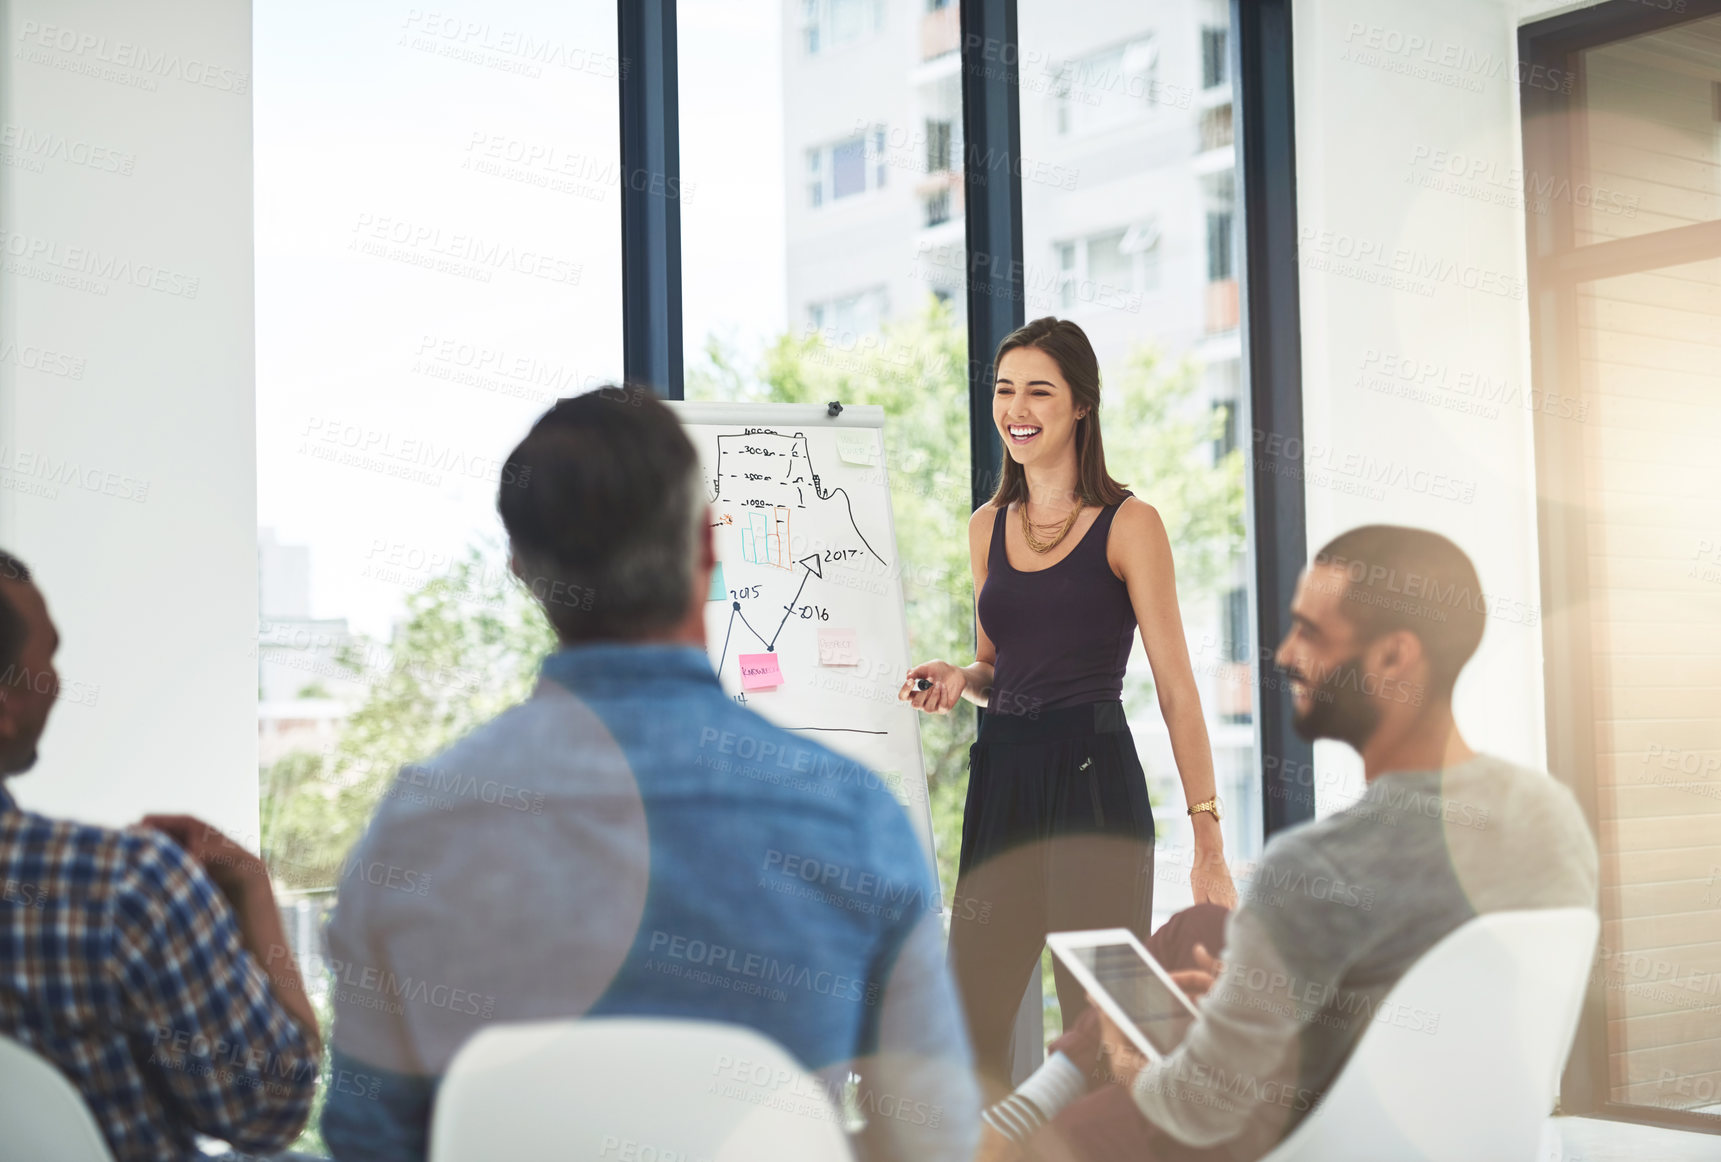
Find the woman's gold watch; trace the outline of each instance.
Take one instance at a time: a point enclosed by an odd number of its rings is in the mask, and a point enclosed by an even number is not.
[[[1187,814],[1192,817],[1197,813],[1206,812],[1211,813],[1216,822],[1222,820],[1220,799],[1216,796],[1208,800],[1193,805],[1188,808]]]

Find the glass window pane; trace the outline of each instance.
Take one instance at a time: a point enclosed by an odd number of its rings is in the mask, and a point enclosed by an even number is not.
[[[1721,718],[1715,713],[1721,693],[1721,513],[1712,486],[1714,465],[1721,461],[1721,399],[1715,392],[1714,368],[1721,363],[1721,259],[1586,283],[1577,291],[1576,371],[1581,383],[1588,555],[1579,562],[1589,589],[1594,764],[1602,865],[1603,955],[1611,1100],[1636,1105],[1690,1110],[1721,1103],[1721,1024],[1714,1019],[1721,978]]]
[[[873,0],[829,0],[831,34],[830,39],[833,45],[843,44],[856,39],[871,29]]]
[[[494,0],[483,5],[483,27],[376,0],[260,0],[253,6],[257,462],[260,594],[259,707],[264,845],[302,961],[315,948],[316,914],[330,901],[342,858],[398,764],[427,756],[520,695],[547,642],[507,574],[494,507],[501,461],[548,404],[622,374],[616,5],[598,0]],[[449,691],[403,682],[414,667],[483,668],[483,695],[436,704]],[[500,644],[473,628],[486,612],[506,626]],[[408,598],[434,585],[444,597],[409,609]],[[458,644],[436,658],[423,652],[430,637]],[[328,978],[312,960],[305,979],[317,991]],[[435,635],[400,634],[400,629],[436,621]]]
[[[1088,240],[1088,277],[1097,283],[1103,283],[1125,294],[1134,289],[1133,268],[1133,256],[1122,251],[1125,232],[1120,230],[1096,236]]]
[[[1047,111],[1060,132],[1080,135],[1102,132],[1130,124],[1159,97],[1159,47],[1149,33],[1120,44],[1115,43],[1059,62],[1058,81],[1052,86],[1058,97],[1055,105]],[[1024,93],[1024,107],[1029,103]]]
[[[952,153],[952,123],[948,120],[928,120],[926,124],[927,138],[927,173],[947,172],[957,163]]]
[[[883,288],[875,288],[860,294],[842,298],[836,301],[832,315],[833,325],[837,331],[839,342],[851,342],[858,338],[876,334],[885,316],[884,301],[885,293]]]
[[[1211,212],[1207,215],[1208,278],[1211,283],[1233,277],[1232,242],[1234,223],[1230,212],[1215,213]]]
[[[848,42],[816,58],[799,52],[781,0],[679,0],[678,9],[683,174],[700,195],[682,208],[687,397],[880,405],[884,410],[888,474],[909,623],[910,651],[915,659],[973,657],[974,609],[965,535],[970,506],[962,185],[955,139],[962,119],[954,5],[844,3],[833,14]],[[952,892],[973,715],[922,717],[920,728],[945,892]],[[798,196],[805,174],[784,174],[784,162],[823,149],[827,182],[824,204]],[[942,150],[950,160],[936,178],[928,159]],[[894,680],[879,696],[895,700]]]
[[[1555,201],[1566,201],[1573,211],[1575,242],[1582,245],[1721,218],[1721,70],[1721,16],[1679,24],[1659,32],[1610,44],[1581,53],[1582,117],[1572,118],[1573,155],[1583,167],[1574,176],[1526,174],[1524,196],[1533,212],[1546,213]]]
[[[1145,292],[1160,289],[1160,250],[1157,245],[1139,252],[1137,256],[1139,272],[1136,284],[1137,288]]]
[[[1230,211],[1231,150],[1203,140],[1202,117],[1231,106],[1230,88],[1214,86],[1213,62],[1230,17],[1224,0],[1178,0],[1146,6],[1097,0],[1021,0],[1023,215],[1028,319],[1056,311],[1083,326],[1100,360],[1104,391],[1101,415],[1164,414],[1165,420],[1134,429],[1104,421],[1107,462],[1112,474],[1167,516],[1178,574],[1180,603],[1221,796],[1228,807],[1223,829],[1233,867],[1260,855],[1260,768],[1253,743],[1254,682],[1246,637],[1252,578],[1245,564],[1241,451],[1226,424],[1246,425],[1239,390],[1236,297],[1229,252],[1211,256],[1204,233],[1209,211]],[[1161,827],[1153,909],[1158,920],[1188,904],[1191,833],[1167,731],[1153,693],[1147,660],[1137,640],[1129,665],[1124,698]],[[1195,445],[1223,454],[1189,456]],[[1223,529],[1219,537],[1196,533],[1198,527]],[[1204,525],[1192,519],[1196,508],[1212,519]],[[1192,510],[1174,497],[1198,497]]]
[[[1207,27],[1202,29],[1202,88],[1207,89],[1227,83],[1229,78],[1228,42],[1227,29]]]
[[[866,188],[866,144],[864,139],[855,139],[832,146],[832,197],[838,199],[864,192]]]

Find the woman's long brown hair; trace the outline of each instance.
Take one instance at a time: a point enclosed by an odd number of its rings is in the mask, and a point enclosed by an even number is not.
[[[1125,488],[1107,472],[1100,426],[1100,374],[1097,359],[1086,335],[1076,323],[1048,316],[1031,321],[1005,337],[998,347],[993,364],[994,383],[1001,359],[1009,352],[1022,347],[1043,351],[1058,364],[1061,374],[1071,390],[1076,411],[1086,407],[1088,413],[1076,422],[1075,438],[1078,473],[1077,491],[1083,503],[1098,506],[1114,505],[1125,499]],[[1000,480],[991,502],[1004,509],[1013,501],[1028,501],[1028,490],[1022,466],[1005,453]]]

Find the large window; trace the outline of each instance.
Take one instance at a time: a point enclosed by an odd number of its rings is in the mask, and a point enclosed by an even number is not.
[[[618,109],[614,6],[591,1],[510,0],[484,6],[484,23],[380,4],[257,5],[255,101],[259,518],[286,542],[309,546],[308,608],[385,641],[426,561],[456,559],[471,539],[494,531],[495,465],[549,402],[621,374]]]
[[[884,408],[886,462],[914,660],[973,658],[973,599],[965,531],[970,512],[960,90],[954,5],[875,4],[867,0],[680,0],[677,6],[682,177],[698,190],[698,202],[681,207],[687,399],[873,404]],[[943,888],[953,891],[967,757],[976,719],[970,712],[919,719]],[[894,701],[897,679],[889,674],[877,683],[877,697]]]
[[[680,101],[667,118],[626,98],[649,152],[669,142],[676,214],[629,217],[629,263],[658,264],[680,313],[686,382],[661,385],[691,399],[875,402],[887,412],[886,445],[913,657],[972,657],[974,604],[963,528],[971,511],[969,311],[990,343],[1008,330],[999,288],[1019,279],[1029,318],[1056,311],[1083,323],[1100,354],[1112,408],[1149,407],[1159,421],[1107,430],[1114,471],[1150,501],[1166,495],[1187,630],[1239,880],[1261,846],[1263,818],[1250,633],[1253,582],[1243,563],[1240,385],[1228,19],[1223,0],[1183,0],[1144,15],[1117,3],[1021,4],[1020,156],[997,131],[1009,104],[988,88],[983,118],[966,120],[962,22],[973,13],[941,0],[682,0],[673,7],[676,52],[657,60],[615,53],[614,9],[516,0],[478,23],[412,11],[394,39],[377,37],[387,19],[362,13],[311,50],[295,41],[285,13],[258,12],[259,352],[268,431],[313,405],[367,440],[386,415],[424,415],[424,437],[499,456],[544,402],[619,374],[619,192],[636,189],[617,137],[616,78],[672,79]],[[396,629],[400,601],[493,530],[485,482],[449,481],[420,518],[430,484],[378,470],[346,482],[340,520],[318,528],[298,512],[350,463],[264,448],[265,593],[306,628],[329,679],[294,686],[296,633],[268,643],[265,685],[289,702],[265,732],[273,756],[339,748],[315,711],[369,697],[353,656]],[[1126,698],[1162,813],[1157,919],[1188,903],[1190,842],[1169,743],[1138,646]],[[960,714],[920,722],[943,884],[952,889],[974,717]],[[638,330],[662,346],[666,319],[634,280],[628,292],[630,359]],[[346,159],[341,183],[293,184],[292,162],[333,149]],[[309,770],[288,766],[267,780],[271,811],[303,801]],[[481,561],[456,600],[514,591]],[[372,349],[343,360],[346,329],[362,316]],[[1020,254],[997,221],[1015,199],[1023,216]],[[531,244],[532,262],[488,270],[478,261]],[[409,361],[395,368],[373,340],[393,333]],[[972,225],[994,252],[971,264],[965,236]],[[520,44],[548,44],[554,61],[520,58]],[[287,851],[297,884],[316,853]],[[509,235],[473,239],[473,218]],[[375,773],[340,769],[349,784]],[[970,150],[964,129],[988,134]]]
[[[428,755],[520,694],[547,641],[508,574],[494,505],[503,458],[548,404],[622,375],[620,167],[615,5],[588,0],[489,0],[462,13],[375,3],[265,2],[254,7],[257,492],[260,585],[258,667],[264,853],[283,892],[289,925],[314,992],[329,980],[317,955],[318,917],[339,888],[343,857],[399,763]],[[475,629],[481,617],[497,617],[503,638]]]
[[[1224,4],[1190,1],[1144,7],[1089,1],[1022,0],[1019,6],[1024,274],[1027,318],[1056,313],[1083,326],[1101,363],[1105,438],[1109,470],[1139,496],[1160,508],[1172,534],[1184,621],[1227,817],[1223,826],[1229,853],[1238,866],[1258,855],[1262,833],[1260,767],[1255,755],[1241,460],[1234,447],[1239,378],[1233,242],[1231,142],[1215,147],[1202,133],[1203,119],[1231,106],[1229,90],[1218,90],[1227,14]],[[1175,762],[1138,640],[1130,664],[1125,706],[1149,775],[1161,842],[1153,906],[1158,919],[1191,902],[1188,873],[1190,836]],[[1208,304],[1215,283],[1230,287],[1230,310],[1216,315]],[[1127,425],[1122,416],[1160,416],[1154,423]],[[1217,538],[1194,530],[1225,529]]]
[[[1720,18],[1678,22],[1639,14],[1640,29],[1598,27],[1567,19],[1526,37],[1527,63],[1573,81],[1555,91],[1526,91],[1524,193],[1532,245],[1531,316],[1536,320],[1534,412],[1542,503],[1550,764],[1570,779],[1593,816],[1602,851],[1602,951],[1579,1041],[1575,1100],[1636,1117],[1721,1127],[1721,722],[1721,510],[1715,502],[1714,465],[1721,460],[1721,243]]]

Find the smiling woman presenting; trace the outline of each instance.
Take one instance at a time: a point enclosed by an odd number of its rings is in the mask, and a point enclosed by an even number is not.
[[[1121,704],[1123,676],[1138,624],[1195,831],[1194,900],[1235,906],[1235,891],[1225,867],[1211,754],[1176,597],[1170,543],[1157,509],[1128,492],[1106,472],[1099,418],[1100,369],[1087,337],[1075,323],[1047,317],[1022,326],[1000,344],[994,365],[993,421],[1008,452],[998,490],[970,519],[969,538],[977,609],[976,660],[963,668],[937,659],[911,668],[899,696],[925,712],[946,713],[964,698],[987,709],[972,755],[949,947],[979,1070],[988,1084],[1008,1087],[1010,1037],[1014,1018],[1049,931],[1123,926],[1148,937],[1152,896],[1154,824],[1145,779]],[[1054,965],[1065,1029],[1087,1008],[1080,985]]]

